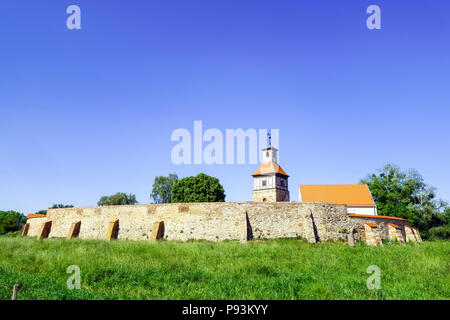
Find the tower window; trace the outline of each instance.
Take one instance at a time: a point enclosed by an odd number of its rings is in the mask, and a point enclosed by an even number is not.
[[[266,152],[266,157],[269,157],[269,152]]]
[[[267,183],[264,179],[262,182],[262,186],[265,187],[266,187]]]

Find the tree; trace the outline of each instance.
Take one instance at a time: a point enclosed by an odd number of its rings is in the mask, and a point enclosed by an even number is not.
[[[53,204],[53,206],[48,209],[64,208],[72,208],[75,206],[71,205],[57,204]]]
[[[371,174],[360,182],[367,184],[377,205],[379,215],[402,217],[410,222],[422,232],[424,237],[427,238],[427,233],[429,229],[447,224],[450,211],[446,209],[447,204],[441,200],[436,200],[436,195],[435,188],[426,185],[422,177],[417,171],[412,169],[407,172],[401,171],[399,167],[387,163],[383,168],[379,170],[379,174]]]
[[[23,224],[26,223],[26,219],[24,215],[18,212],[14,211],[0,211],[0,234],[3,234],[20,230]]]
[[[156,203],[171,203],[172,195],[172,188],[174,184],[178,181],[178,176],[175,174],[169,174],[169,177],[160,176],[155,178],[150,197]]]
[[[172,187],[172,202],[175,203],[200,202],[223,202],[225,199],[225,195],[224,190],[218,179],[214,177],[211,177],[203,173],[201,173],[196,176],[187,177],[180,180]]]
[[[133,205],[138,203],[134,194],[130,194],[128,195],[125,193],[121,193],[119,192],[115,194],[110,196],[105,196],[101,197],[97,204],[99,206],[105,206],[124,205]]]

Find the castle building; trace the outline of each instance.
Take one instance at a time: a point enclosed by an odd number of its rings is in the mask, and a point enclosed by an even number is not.
[[[288,179],[289,175],[278,165],[278,149],[272,146],[270,142],[270,134],[268,146],[262,149],[263,154],[262,155],[263,162],[256,172],[252,174],[253,178],[253,202],[273,202],[290,201],[288,186]]]

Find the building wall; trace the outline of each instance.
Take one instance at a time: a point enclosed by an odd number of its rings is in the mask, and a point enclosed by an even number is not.
[[[253,201],[256,202],[264,202],[264,198],[265,199],[269,202],[289,202],[290,200],[289,195],[289,191],[285,190],[275,189],[268,189],[266,190],[254,190],[253,193]]]
[[[253,178],[253,190],[261,190],[266,189],[275,188],[288,191],[288,177],[283,176],[279,175],[260,175],[262,176],[257,176]]]
[[[372,215],[377,215],[376,207],[350,207],[349,205],[348,210],[348,214],[355,214]]]

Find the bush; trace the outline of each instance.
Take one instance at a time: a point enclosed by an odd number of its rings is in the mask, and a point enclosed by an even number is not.
[[[449,240],[450,238],[450,224],[448,224],[446,225],[440,226],[429,229],[427,233],[427,238],[431,240]]]
[[[0,234],[5,234],[10,232],[19,231],[22,227],[22,226],[26,221],[26,219],[24,215],[18,212],[14,211],[0,211]]]

